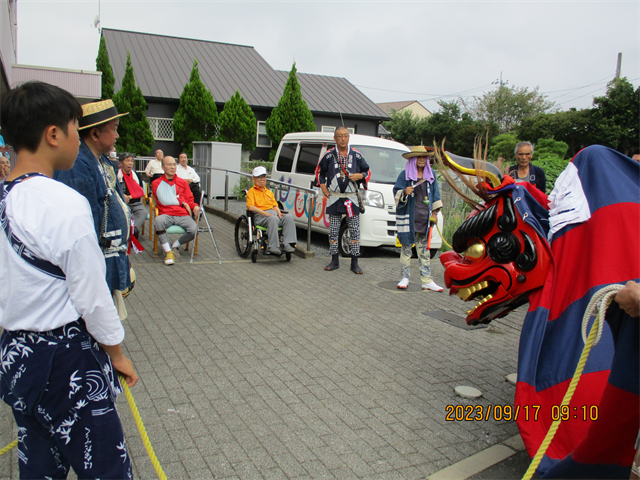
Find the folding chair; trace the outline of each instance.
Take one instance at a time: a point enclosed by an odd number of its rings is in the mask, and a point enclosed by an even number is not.
[[[159,212],[157,207],[156,207],[152,197],[150,197],[150,210],[152,207],[155,214],[151,217],[150,228],[150,234],[153,233],[154,251],[153,257],[158,257],[158,237],[155,229],[153,226],[153,218],[158,216]],[[187,232],[183,228],[177,225],[173,225],[166,228],[166,234],[176,234],[183,235]],[[196,231],[195,244],[195,249],[192,249],[192,253],[191,257],[193,260],[194,250],[196,255],[197,255],[198,244],[197,233]],[[188,251],[190,242],[185,243],[185,250]]]
[[[195,248],[197,251],[198,237],[199,232],[206,232],[208,231],[211,237],[218,256],[219,264],[221,264],[221,256],[215,239],[213,233],[212,229],[209,223],[206,215],[202,206],[205,193],[203,189],[201,193],[200,204],[200,208],[198,216],[196,223],[198,228],[196,229],[195,242],[196,247]],[[207,227],[200,227],[200,218],[204,218]],[[192,251],[190,263],[193,263],[194,251]],[[194,253],[197,254],[197,252]]]

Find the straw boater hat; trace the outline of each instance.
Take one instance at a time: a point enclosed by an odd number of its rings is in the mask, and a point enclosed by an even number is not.
[[[435,155],[435,147],[415,146],[410,150],[412,151],[406,153],[402,155],[407,160],[414,157],[419,157],[423,156],[432,157]]]
[[[129,114],[125,113],[119,114],[111,98],[106,100],[82,105],[83,115],[79,122],[79,130],[85,129],[102,124],[114,119]]]

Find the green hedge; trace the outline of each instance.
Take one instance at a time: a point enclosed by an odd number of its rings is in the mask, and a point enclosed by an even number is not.
[[[266,161],[260,159],[260,160],[241,161],[241,170],[242,172],[251,174],[254,168],[258,166],[263,166],[266,168],[269,175],[270,176],[273,165],[273,162]],[[236,184],[233,189],[233,195],[240,199],[245,197],[244,189],[251,188],[252,184],[251,179],[244,176],[240,176],[239,180]]]

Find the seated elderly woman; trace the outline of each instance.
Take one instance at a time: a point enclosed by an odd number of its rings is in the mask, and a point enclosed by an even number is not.
[[[0,181],[4,180],[9,174],[11,169],[10,162],[9,158],[5,157],[6,156],[1,156],[0,159]]]
[[[135,227],[134,236],[138,239],[139,232],[147,217],[147,211],[143,204],[142,200],[144,196],[144,192],[139,179],[136,173],[133,169],[134,161],[134,157],[132,153],[121,153],[119,157],[120,168],[117,175],[123,191],[125,200],[129,207],[133,218]]]
[[[281,255],[279,242],[278,227],[282,227],[283,241],[284,245],[283,249],[287,254],[295,251],[294,245],[297,243],[297,235],[293,217],[289,214],[283,214],[280,210],[273,194],[266,186],[267,180],[267,169],[261,165],[253,169],[253,187],[247,191],[246,202],[247,210],[255,213],[255,224],[267,228],[268,244],[268,252],[275,255]]]

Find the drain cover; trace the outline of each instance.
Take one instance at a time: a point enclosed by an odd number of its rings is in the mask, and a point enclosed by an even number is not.
[[[397,289],[397,282],[393,281],[385,281],[377,284],[377,286],[385,289],[392,290],[400,292],[422,292],[421,285],[420,283],[410,283],[406,289]]]
[[[467,325],[465,318],[440,310],[429,312],[424,312],[424,314],[431,317],[453,326],[465,330],[474,330],[487,328],[487,325],[483,325],[483,324],[475,326]]]

